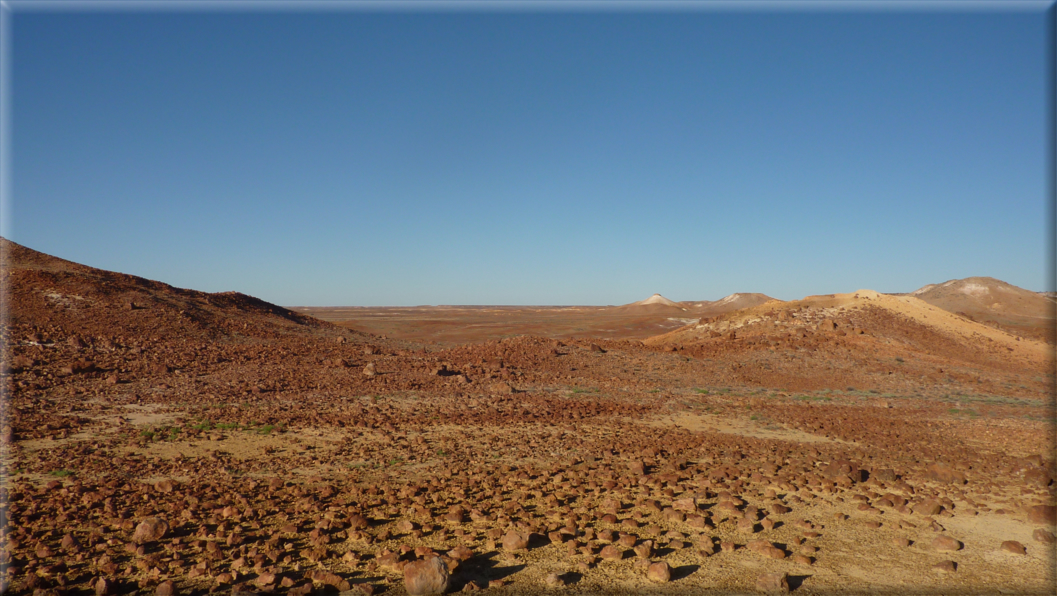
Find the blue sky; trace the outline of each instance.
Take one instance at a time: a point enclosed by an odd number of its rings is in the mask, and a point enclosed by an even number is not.
[[[1046,15],[1042,4],[1016,11],[771,10],[509,10],[291,11],[35,11],[17,3],[9,21],[10,172],[2,233],[16,242],[67,259],[206,291],[238,290],[283,305],[622,304],[659,292],[675,300],[713,300],[733,292],[761,292],[783,299],[866,288],[897,292],[968,275],[992,276],[1032,290],[1049,289],[1047,176]]]

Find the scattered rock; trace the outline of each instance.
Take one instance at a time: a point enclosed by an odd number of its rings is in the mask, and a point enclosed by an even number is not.
[[[449,583],[449,575],[448,568],[438,556],[432,556],[420,560],[407,563],[403,568],[405,585],[408,594],[412,596],[434,595],[443,593],[447,590]]]
[[[1020,543],[1016,541],[1005,541],[1001,543],[1001,549],[1007,552],[1018,555],[1026,555],[1026,550],[1024,546]]]
[[[932,566],[932,570],[943,573],[951,573],[957,571],[957,564],[953,561],[947,560],[938,563]]]
[[[967,482],[965,474],[955,469],[947,464],[937,462],[929,465],[926,469],[926,477],[931,480],[941,483],[952,484],[964,484]]]
[[[933,549],[943,551],[956,551],[961,549],[963,545],[960,541],[945,535],[940,534],[932,542]]]
[[[783,572],[775,572],[771,573],[765,573],[758,576],[755,585],[756,590],[766,592],[789,592],[790,589],[787,574]]]
[[[489,390],[494,394],[511,394],[515,393],[514,388],[509,384],[505,382],[497,382],[499,383],[494,383],[489,386]]]
[[[610,544],[603,548],[600,553],[600,558],[608,560],[621,560],[623,557],[623,553],[617,546]]]
[[[1030,523],[1049,525],[1052,526],[1057,525],[1057,506],[1049,505],[1035,505],[1027,508],[1027,516]]]
[[[522,533],[511,530],[504,535],[502,539],[502,545],[504,550],[510,552],[527,549],[530,536],[526,533]]]
[[[1057,542],[1057,538],[1053,533],[1041,528],[1039,528],[1033,531],[1033,539],[1039,542],[1046,544],[1053,544]]]
[[[669,566],[666,562],[662,561],[650,564],[647,570],[647,578],[651,581],[659,583],[666,583],[670,581],[671,577],[671,572]]]
[[[159,540],[163,538],[168,531],[169,527],[165,521],[155,517],[148,517],[137,526],[132,537],[132,541],[138,544],[142,544]]]

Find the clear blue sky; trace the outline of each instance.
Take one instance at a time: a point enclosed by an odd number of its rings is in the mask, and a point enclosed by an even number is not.
[[[713,300],[733,292],[761,292],[784,299],[863,288],[899,292],[954,278],[986,274],[1035,291],[1048,285],[1046,30],[1045,4],[1018,11],[671,10],[505,11],[476,10],[159,12],[37,11],[16,2],[10,22],[11,176],[2,233],[16,242],[63,258],[205,291],[237,290],[283,305],[541,304],[622,304],[659,292],[674,300]]]

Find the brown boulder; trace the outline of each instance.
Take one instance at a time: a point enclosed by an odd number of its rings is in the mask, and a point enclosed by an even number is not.
[[[1029,522],[1038,524],[1053,525],[1057,524],[1057,507],[1050,505],[1036,505],[1027,508],[1027,516]]]
[[[935,500],[927,500],[912,507],[913,512],[922,515],[930,516],[939,514],[942,509],[942,505]]]
[[[760,574],[756,581],[755,588],[760,591],[769,592],[790,592],[787,573],[781,572]]]
[[[664,561],[653,563],[647,568],[647,578],[651,581],[659,583],[665,583],[671,580],[671,572],[668,564]]]
[[[936,564],[932,566],[932,569],[937,572],[946,573],[951,573],[957,571],[957,564],[953,561],[947,560]]]
[[[105,578],[99,578],[93,585],[96,596],[110,596],[116,592],[116,587],[113,581]]]
[[[160,540],[168,532],[169,526],[165,521],[154,517],[147,518],[137,526],[132,537],[132,541],[139,544]]]
[[[937,550],[944,551],[956,551],[961,549],[963,545],[960,541],[945,535],[941,534],[934,539],[932,543],[932,547]]]
[[[1026,550],[1024,546],[1020,543],[1016,541],[1005,541],[1001,543],[1001,550],[1014,554],[1021,555],[1026,555]]]
[[[681,499],[673,501],[672,506],[674,509],[683,511],[692,512],[697,510],[697,506],[693,497],[689,497]]]
[[[602,549],[600,553],[600,557],[607,560],[619,560],[623,558],[623,553],[616,545],[611,544],[606,546]]]
[[[499,382],[490,385],[489,389],[492,393],[499,394],[511,394],[515,393],[514,388],[509,384],[505,382]]]
[[[172,580],[167,580],[158,585],[155,591],[155,596],[176,596],[177,592],[174,584]]]
[[[443,594],[447,589],[449,584],[449,574],[447,565],[438,557],[433,556],[424,559],[407,563],[403,568],[405,585],[408,594],[414,596]]]
[[[1033,537],[1036,541],[1047,544],[1053,544],[1057,542],[1057,538],[1053,533],[1041,528],[1037,528],[1033,533]]]
[[[954,484],[965,484],[967,480],[965,474],[955,469],[949,465],[937,462],[929,465],[926,469],[925,476],[930,480],[941,483]]]
[[[529,534],[516,532],[512,530],[503,535],[502,544],[504,550],[510,552],[510,551],[523,550],[528,548]]]

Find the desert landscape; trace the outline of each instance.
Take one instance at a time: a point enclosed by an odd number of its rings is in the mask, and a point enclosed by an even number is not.
[[[89,594],[425,594],[482,591],[495,594],[709,594],[791,592],[799,594],[1048,594],[1055,584],[1055,298],[986,277],[950,280],[898,295],[864,289],[787,301],[744,292],[713,300],[674,302],[658,295],[624,306],[352,308],[280,307],[237,292],[205,293],[68,261],[3,240],[0,249],[4,293],[0,564],[3,593],[44,595]]]

